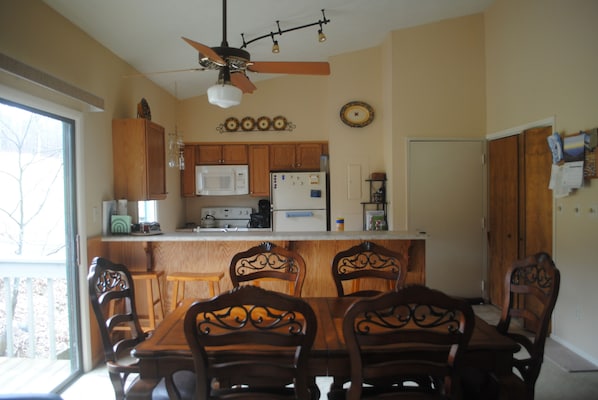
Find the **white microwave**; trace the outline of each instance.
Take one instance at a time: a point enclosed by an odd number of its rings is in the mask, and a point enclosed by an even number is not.
[[[248,165],[199,165],[194,168],[196,168],[196,194],[205,196],[208,195],[214,196],[235,195],[249,194]]]

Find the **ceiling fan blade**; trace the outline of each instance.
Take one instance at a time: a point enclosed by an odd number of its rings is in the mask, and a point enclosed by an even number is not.
[[[188,68],[184,69],[180,69],[172,70],[159,71],[149,72],[141,73],[143,72],[137,73],[124,75],[123,77],[128,78],[130,77],[147,76],[174,73],[184,72],[199,71],[205,71],[205,68]]]
[[[252,62],[248,64],[247,69],[253,72],[264,73],[302,74],[309,75],[330,75],[330,67],[328,62],[257,62]]]
[[[223,66],[227,63],[211,48],[198,42],[192,40],[184,37],[181,38],[184,40],[198,51],[202,55],[208,58],[217,64]]]
[[[230,79],[232,84],[240,89],[245,93],[254,93],[252,92],[258,88],[248,79],[248,77],[242,72],[231,73]]]

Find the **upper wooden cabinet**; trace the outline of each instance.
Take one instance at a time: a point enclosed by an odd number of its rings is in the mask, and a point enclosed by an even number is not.
[[[196,161],[198,165],[212,165],[219,164],[240,165],[248,163],[247,150],[247,145],[243,144],[204,144],[196,146]]]
[[[204,143],[186,144],[184,151],[186,169],[181,172],[181,197],[195,197],[195,165],[249,165],[249,195],[259,197],[268,197],[270,193],[270,171],[320,171],[320,156],[328,153],[328,144],[324,142],[295,142],[274,144],[262,143]]]
[[[320,158],[322,154],[327,154],[328,150],[327,145],[323,143],[278,143],[270,145],[270,171],[318,171],[320,168]]]
[[[269,164],[269,145],[265,144],[248,145],[249,172],[250,196],[268,197],[270,193]]]
[[[113,121],[112,129],[113,141],[114,195],[116,199],[125,199],[133,201],[156,200],[161,200],[167,197],[165,174],[166,165],[165,156],[165,136],[163,127],[151,121],[144,119],[118,119]]]
[[[195,197],[195,170],[196,162],[195,158],[196,154],[196,145],[185,145],[184,149],[185,169],[181,171],[181,196],[186,197]]]

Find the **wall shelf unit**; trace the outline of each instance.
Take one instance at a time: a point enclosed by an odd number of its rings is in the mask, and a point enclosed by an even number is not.
[[[387,230],[387,218],[386,185],[386,178],[382,179],[368,179],[364,180],[369,183],[369,201],[361,203],[363,210],[363,230]],[[372,224],[372,220],[381,222]],[[375,211],[375,213],[368,213],[368,211]],[[371,214],[377,214],[374,216]]]

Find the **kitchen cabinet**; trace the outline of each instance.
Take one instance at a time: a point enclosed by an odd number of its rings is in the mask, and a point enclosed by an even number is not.
[[[166,181],[165,136],[163,127],[149,120],[141,118],[137,119],[119,119],[113,120],[112,129],[113,149],[114,195],[116,199],[126,199],[132,201],[161,200],[166,198]]]
[[[270,171],[320,171],[320,156],[328,153],[327,145],[323,143],[311,142],[313,143],[279,143],[270,145]]]
[[[196,146],[194,145],[185,145],[184,149],[185,169],[181,171],[181,183],[180,181],[181,189],[181,197],[195,197],[195,184]]]
[[[269,174],[270,170],[269,165],[269,145],[265,144],[252,144],[248,146],[249,174],[250,195],[258,197],[268,197],[270,193],[270,181]]]
[[[247,152],[247,146],[244,144],[202,144],[196,146],[196,161],[198,165],[216,165],[220,164],[225,165],[243,165],[248,163]]]
[[[489,227],[488,231],[490,302],[502,308],[504,297],[504,278],[507,270],[514,260],[543,251],[552,254],[552,194],[549,186],[552,158],[546,139],[551,133],[551,127],[529,129],[520,134],[489,141]]]

